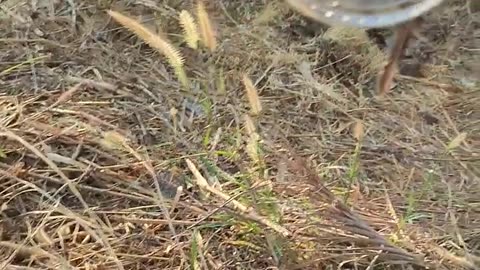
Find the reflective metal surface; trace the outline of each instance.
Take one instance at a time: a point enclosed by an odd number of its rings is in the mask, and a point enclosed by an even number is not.
[[[418,17],[441,4],[445,0],[339,0],[335,1],[329,0],[284,0],[291,6],[304,15],[321,22],[331,25],[340,25],[357,27],[362,28],[378,28],[394,26],[408,21]]]

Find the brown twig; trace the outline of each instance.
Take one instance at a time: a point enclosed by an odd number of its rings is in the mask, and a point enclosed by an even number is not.
[[[391,89],[394,77],[398,69],[398,63],[403,56],[406,49],[409,41],[413,35],[413,29],[420,25],[420,19],[415,19],[404,24],[399,27],[396,31],[396,35],[394,43],[390,53],[389,60],[383,71],[378,78],[377,83],[377,90],[381,97],[383,96]]]

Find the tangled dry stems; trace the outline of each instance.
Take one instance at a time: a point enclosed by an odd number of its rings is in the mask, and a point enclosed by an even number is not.
[[[399,77],[396,92],[382,101],[371,96],[372,79],[382,56],[371,43],[341,43],[331,31],[319,36],[299,35],[304,19],[280,6],[228,2],[206,6],[218,30],[215,51],[189,49],[180,36],[170,35],[185,57],[185,71],[194,82],[191,93],[185,93],[164,58],[110,20],[100,1],[71,2],[78,6],[62,5],[40,11],[37,17],[24,5],[11,10],[17,16],[7,18],[0,42],[1,134],[0,192],[1,196],[0,247],[3,265],[9,267],[103,269],[237,269],[264,269],[270,267],[293,269],[322,269],[340,266],[363,269],[413,266],[450,269],[473,268],[478,264],[479,227],[478,197],[479,187],[479,92],[458,71],[463,67],[454,63],[471,57],[468,51],[450,51],[458,36],[466,40],[473,26],[461,4],[431,19],[430,34],[438,52],[423,69],[438,75],[424,78]],[[148,16],[168,22],[190,6],[129,5],[121,1],[108,9],[123,10],[131,16],[142,15],[143,24],[155,29]],[[163,33],[182,33],[181,26],[165,22],[161,26]],[[458,24],[446,34],[433,28],[437,19],[444,25]],[[344,30],[339,34],[358,35]],[[74,17],[78,28],[71,26]]]

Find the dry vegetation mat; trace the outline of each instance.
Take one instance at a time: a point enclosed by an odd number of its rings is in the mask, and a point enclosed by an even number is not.
[[[322,26],[309,21],[280,1],[212,1],[0,0],[0,269],[474,269],[480,266],[480,170],[479,13],[464,1],[452,1],[424,19],[423,39],[412,45],[389,94],[379,99],[374,92],[376,75],[385,62],[388,31],[374,31]]]

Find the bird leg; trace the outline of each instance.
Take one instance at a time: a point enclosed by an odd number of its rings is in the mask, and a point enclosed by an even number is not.
[[[411,20],[400,26],[395,30],[395,38],[391,50],[387,64],[384,68],[377,80],[377,90],[381,96],[385,95],[391,88],[395,74],[398,69],[398,62],[403,56],[408,45],[410,38],[415,34],[414,31],[420,24],[421,18],[416,18],[418,19]]]

